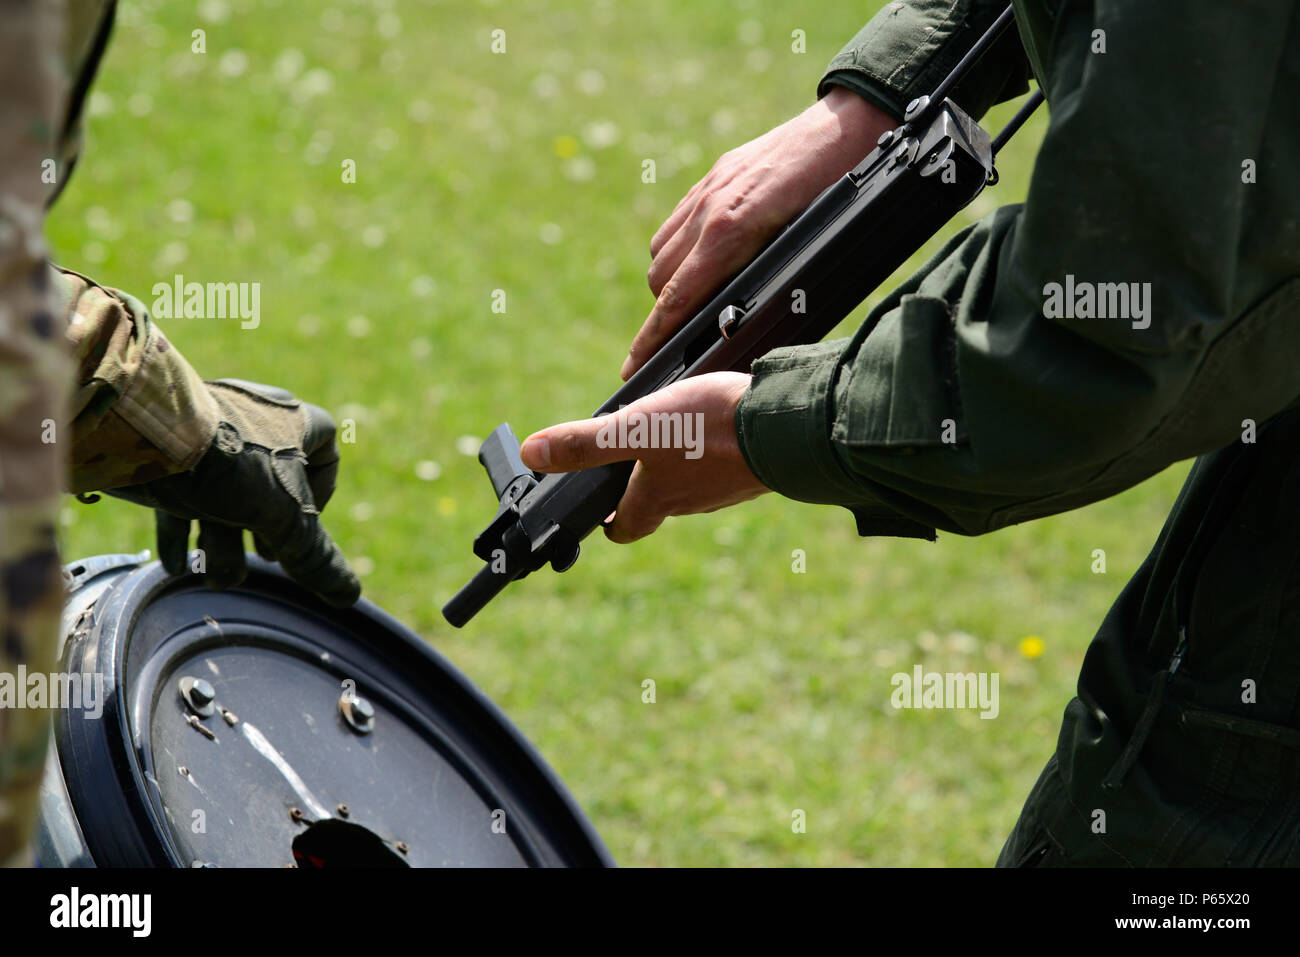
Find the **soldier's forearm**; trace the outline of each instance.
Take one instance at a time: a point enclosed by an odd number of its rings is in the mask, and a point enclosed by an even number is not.
[[[70,270],[50,267],[62,316],[77,365],[76,386],[70,415],[72,439],[69,474],[69,491],[80,492],[136,484],[190,468],[209,446],[217,426],[217,408],[199,376],[153,322],[144,305],[126,293],[100,285]]]

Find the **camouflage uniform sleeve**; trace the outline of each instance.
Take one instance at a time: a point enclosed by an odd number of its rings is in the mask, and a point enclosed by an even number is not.
[[[76,493],[140,483],[190,468],[206,449],[216,432],[218,410],[200,379],[179,352],[173,348],[138,299],[67,269],[49,268],[56,299],[56,312],[74,353],[76,381],[71,410],[71,445],[67,488]],[[79,158],[82,139],[82,109],[100,60],[108,44],[116,4],[110,0],[70,0],[62,44],[65,98],[53,161],[56,174],[44,200],[49,206],[66,184]]]
[[[26,706],[25,691],[15,679],[21,666],[30,674],[48,674],[54,667],[62,588],[55,532],[65,442],[61,440],[70,369],[54,316],[54,300],[44,262],[43,205],[54,160],[55,126],[60,85],[57,72],[60,8],[43,0],[14,0],[5,4],[0,35],[0,865],[33,863],[29,846],[49,733],[48,709]]]
[[[218,423],[218,408],[198,375],[152,320],[144,304],[131,295],[101,285],[71,270],[52,267],[53,282],[77,366],[77,384],[72,401],[70,491],[81,492],[137,484],[191,468],[212,442]]]

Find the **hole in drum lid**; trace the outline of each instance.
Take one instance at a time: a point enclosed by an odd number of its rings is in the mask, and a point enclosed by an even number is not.
[[[360,825],[336,819],[326,819],[312,824],[292,840],[292,853],[298,867],[309,869],[406,868],[410,866],[390,845],[372,831]]]

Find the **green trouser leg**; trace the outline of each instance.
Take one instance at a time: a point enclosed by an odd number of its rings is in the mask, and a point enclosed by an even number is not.
[[[1056,751],[1045,767],[999,857],[998,866],[1300,866],[1300,409],[1293,408],[1261,425],[1253,443],[1243,441],[1198,459],[1153,549],[1107,615],[1085,657],[1076,697],[1066,709]]]

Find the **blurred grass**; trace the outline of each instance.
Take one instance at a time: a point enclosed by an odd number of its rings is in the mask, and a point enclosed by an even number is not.
[[[444,625],[438,607],[476,567],[468,546],[495,507],[474,453],[478,438],[507,418],[520,434],[589,412],[618,385],[617,368],[651,301],[644,282],[649,236],[717,156],[806,107],[826,62],[868,17],[874,4],[525,2],[327,3],[127,0],[92,100],[87,153],[48,228],[59,261],[152,302],[151,287],[182,272],[189,281],[260,281],[262,325],[245,331],[236,320],[164,320],[169,337],[207,378],[230,375],[282,385],[357,424],[327,525],[363,573],[367,596],[420,631],[505,709],[569,785],[622,865],[803,864],[991,864],[1051,748],[1085,648],[1104,612],[1152,543],[1187,466],[1090,508],[974,540],[944,535],[939,543],[856,539],[848,512],[768,498],[738,509],[672,522],[649,541],[622,548],[593,537],[572,573],[542,573],[514,587],[462,632]],[[937,671],[991,670],[1001,673],[1001,715],[890,709],[890,676],[918,664]],[[152,547],[151,517],[122,502],[65,508],[64,545],[67,557]],[[1023,196],[1045,117],[1040,113],[1001,157],[1002,183],[968,210],[967,221]],[[1017,650],[1023,636],[1041,636],[1044,652],[1031,660]],[[995,130],[1016,108],[1006,103],[984,121]],[[492,30],[505,30],[507,53],[489,52]],[[202,28],[208,52],[190,53],[192,30]],[[807,53],[791,52],[792,30],[806,31]],[[1106,550],[1107,573],[1089,571],[1096,548]],[[645,158],[657,161],[657,183],[640,180]],[[657,682],[657,702],[642,704],[643,679]],[[792,573],[792,550],[806,551],[807,573]],[[807,833],[791,833],[793,810],[807,813]],[[507,312],[491,311],[494,289],[506,290]],[[954,224],[908,265],[914,267],[960,224]],[[356,161],[356,183],[342,183],[343,161]]]

